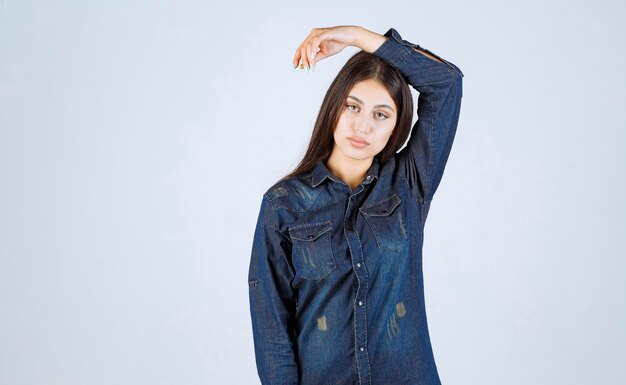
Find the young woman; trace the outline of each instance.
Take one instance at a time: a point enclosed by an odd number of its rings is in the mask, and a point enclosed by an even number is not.
[[[362,49],[349,59],[333,81],[324,99],[304,158],[294,171],[277,182],[264,193],[254,236],[249,273],[249,295],[257,368],[262,384],[323,385],[440,384],[429,336],[424,297],[422,267],[423,229],[433,195],[439,184],[453,143],[460,111],[463,73],[458,67],[416,44],[403,40],[394,27],[381,35],[358,26],[338,26],[313,29],[296,51],[293,64],[309,70],[322,60],[351,45]],[[411,128],[413,105],[409,84],[419,92],[416,124]],[[410,134],[407,146],[400,150]]]

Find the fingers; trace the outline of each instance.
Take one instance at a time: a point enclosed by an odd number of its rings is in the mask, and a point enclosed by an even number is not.
[[[302,64],[307,71],[309,70],[310,66],[308,59],[307,53],[306,46],[302,46],[301,49],[300,53],[301,55],[301,59]]]
[[[310,44],[307,44],[306,47],[305,51],[308,63],[309,63],[309,69],[312,70],[313,68],[313,52],[311,48],[312,48]]]
[[[315,58],[319,50],[319,47],[321,40],[319,37],[314,37],[311,44],[309,53],[311,60],[312,67],[314,70],[316,62]]]
[[[313,63],[314,61],[314,66],[315,68],[315,64],[323,59],[324,59],[328,56],[321,51],[319,51],[315,54],[314,58]]]
[[[296,52],[294,59],[292,63],[294,66],[294,70],[297,66],[301,69],[306,69],[307,71],[312,69],[313,58],[311,56],[311,50],[310,46],[306,45],[301,45]]]
[[[294,67],[294,71],[296,68],[303,69],[308,69],[309,62],[306,60],[306,56],[307,56],[305,47],[302,44],[296,51],[294,58],[292,63]]]
[[[319,32],[314,28],[301,45],[297,49],[292,63],[294,66],[294,70],[298,65],[301,69],[314,70],[315,63],[325,57],[324,55],[318,55],[319,47],[321,40],[318,36]],[[318,56],[317,60],[314,59]]]
[[[293,67],[295,70],[300,64],[300,58],[299,60],[300,54],[300,48],[299,46],[296,50],[292,61]]]

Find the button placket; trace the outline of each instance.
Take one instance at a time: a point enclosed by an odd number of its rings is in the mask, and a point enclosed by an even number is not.
[[[369,286],[368,272],[363,259],[363,251],[360,239],[357,231],[355,227],[355,220],[358,213],[357,202],[358,202],[357,195],[364,190],[364,186],[362,185],[349,197],[346,211],[344,215],[344,233],[347,239],[354,268],[354,273],[358,282],[354,299],[354,335],[355,347],[358,349],[357,364],[359,376],[359,383],[368,384],[371,380],[371,371],[367,348],[367,321],[365,301]]]

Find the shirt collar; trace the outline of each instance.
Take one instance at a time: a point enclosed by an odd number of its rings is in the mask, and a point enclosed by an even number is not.
[[[317,187],[321,183],[323,182],[326,177],[336,182],[343,183],[338,177],[331,173],[324,163],[322,159],[318,160],[313,169],[311,175],[311,183],[313,187]],[[372,182],[375,178],[379,178],[379,171],[380,167],[378,157],[374,157],[372,164],[368,170],[363,180],[363,184],[368,184]]]

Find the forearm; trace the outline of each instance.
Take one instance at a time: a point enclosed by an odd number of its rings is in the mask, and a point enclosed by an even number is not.
[[[387,37],[366,29],[360,26],[353,26],[354,30],[354,46],[361,49],[366,52],[372,53],[386,41]]]
[[[405,77],[408,83],[421,93],[431,91],[424,86],[443,83],[454,83],[458,77],[463,77],[463,74],[457,66],[434,53],[417,44],[404,40],[395,29],[392,28],[383,35],[385,41],[372,53],[386,60],[396,67]],[[365,40],[371,42],[372,38]]]
[[[275,213],[269,197],[265,194],[263,198],[254,235],[248,276],[250,309],[257,367],[260,379],[263,385],[296,385],[298,381],[298,368],[292,342],[291,333],[295,311],[295,299],[290,284],[293,277],[293,272],[288,263],[288,257],[291,253],[283,234],[279,232],[274,221]]]
[[[364,51],[369,53],[373,53],[377,49],[386,41],[387,37],[366,29],[360,26],[354,26],[355,32],[354,31],[355,38],[354,45]],[[416,51],[428,57],[441,63],[443,62],[429,53],[422,51],[416,48],[412,48]]]

